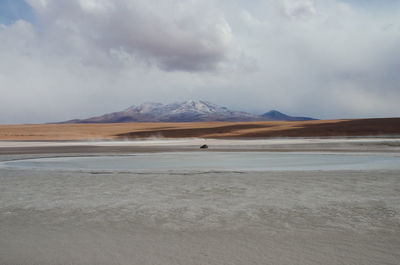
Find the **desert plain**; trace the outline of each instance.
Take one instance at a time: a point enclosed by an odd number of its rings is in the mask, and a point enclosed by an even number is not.
[[[120,265],[137,264],[275,264],[279,265],[300,264],[372,264],[398,264],[400,258],[400,118],[384,119],[342,120],[291,122],[249,122],[76,124],[0,125],[0,264],[58,265],[69,264],[116,264]],[[209,144],[207,151],[198,149],[201,144]]]
[[[340,137],[353,136],[387,136],[400,135],[400,118],[383,118],[381,119],[326,120],[302,121],[281,121],[259,122],[200,122],[178,123],[125,123],[103,124],[38,124],[16,125],[0,125],[0,140],[50,140],[82,140],[105,139],[117,139],[158,138],[227,138],[231,139],[240,138],[244,139],[253,138],[286,137]]]

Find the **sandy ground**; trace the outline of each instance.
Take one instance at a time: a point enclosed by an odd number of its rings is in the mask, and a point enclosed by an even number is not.
[[[386,119],[333,120],[290,122],[209,122],[187,123],[130,123],[108,124],[47,124],[25,125],[0,125],[0,140],[71,140],[110,139],[155,138],[229,138],[247,138],[290,137],[354,136],[381,136],[400,135],[400,118],[388,118]]]

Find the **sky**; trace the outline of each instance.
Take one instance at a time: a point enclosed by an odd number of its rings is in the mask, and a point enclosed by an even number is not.
[[[291,115],[308,116],[321,119],[387,117],[400,117],[400,0],[159,0],[0,0],[0,123],[5,124],[50,122],[89,117],[125,109],[132,105],[148,102],[168,103],[193,99],[206,100],[232,109],[259,114],[275,109]]]

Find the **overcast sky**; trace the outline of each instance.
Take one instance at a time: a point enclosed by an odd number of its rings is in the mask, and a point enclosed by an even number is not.
[[[0,123],[37,123],[83,118],[124,109],[132,105],[151,101],[167,103],[192,99],[202,99],[234,109],[260,114],[272,109],[277,109],[288,114],[310,116],[323,119],[343,118],[400,116],[400,0],[174,0],[0,0]]]

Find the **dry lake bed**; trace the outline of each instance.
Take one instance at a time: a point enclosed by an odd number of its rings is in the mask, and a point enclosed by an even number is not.
[[[400,138],[328,138],[322,139],[221,140],[186,139],[137,141],[73,142],[0,142],[0,264],[233,264],[400,264]],[[200,151],[199,144],[208,143],[209,149]]]

